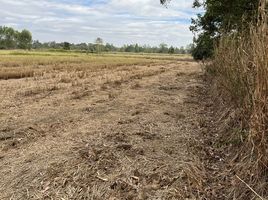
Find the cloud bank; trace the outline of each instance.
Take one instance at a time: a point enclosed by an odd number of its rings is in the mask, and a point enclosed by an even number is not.
[[[38,39],[43,42],[48,41],[67,41],[75,43],[86,42],[92,42],[98,37],[102,37],[104,41],[118,45],[136,43],[142,44],[157,45],[163,42],[170,45],[179,46],[189,44],[192,40],[192,35],[189,28],[191,18],[195,16],[197,11],[191,8],[192,2],[189,0],[173,0],[171,4],[167,8],[161,5],[158,0],[42,0],[38,1],[34,0],[0,0],[1,9],[0,10],[0,25],[4,25],[13,27],[17,29],[22,29],[26,28],[32,32],[34,39]]]

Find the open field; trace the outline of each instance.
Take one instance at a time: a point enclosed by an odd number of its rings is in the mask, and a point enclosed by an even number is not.
[[[199,129],[200,119],[198,113],[201,109],[198,105],[194,91],[202,86],[199,77],[201,73],[201,67],[188,57],[178,56],[136,55],[115,54],[99,55],[90,55],[43,52],[26,53],[5,51],[0,53],[0,119],[0,199],[160,199],[181,199],[198,197],[199,193],[193,189],[202,185],[203,174],[202,166],[189,149],[189,141],[193,142]]]
[[[84,71],[82,72],[93,70],[101,70],[104,68],[108,68],[117,66],[128,65],[142,65],[158,63],[167,63],[175,60],[188,59],[189,61],[189,56],[182,55],[170,56],[172,55],[146,54],[113,54],[109,53],[100,55],[92,54],[69,53],[67,52],[55,52],[21,51],[15,50],[17,51],[0,51],[0,79],[18,78],[35,76],[42,75],[45,73],[61,71]]]

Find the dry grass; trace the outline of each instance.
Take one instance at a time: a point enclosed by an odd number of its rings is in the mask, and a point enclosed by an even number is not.
[[[268,156],[267,152],[268,146],[268,37],[267,22],[263,21],[258,27],[252,27],[248,34],[235,34],[231,36],[227,36],[222,39],[218,48],[212,65],[208,66],[207,70],[211,74],[216,77],[217,83],[223,98],[229,102],[232,102],[236,110],[235,119],[239,124],[233,122],[233,128],[240,127],[238,132],[236,128],[235,134],[232,134],[233,140],[237,140],[236,145],[232,145],[231,152],[225,152],[233,156],[231,162],[232,169],[237,176],[233,178],[229,199],[250,199],[256,197],[256,193],[264,197],[268,198]]]
[[[201,73],[200,66],[196,63],[165,58],[151,60],[138,54],[134,59],[131,55],[105,55],[101,56],[69,54],[59,55],[31,55],[11,54],[1,56],[0,66],[13,70],[31,69],[35,71],[34,77],[4,80],[0,80],[0,175],[0,199],[124,199],[181,199],[198,197],[198,191],[192,188],[198,188],[202,185],[203,169],[201,164],[195,162],[196,158],[188,151],[186,143],[195,136],[197,105],[187,103],[188,94],[192,92],[188,87],[195,85],[197,81],[193,75]]]
[[[101,70],[118,66],[127,66],[144,65],[148,64],[148,66],[156,64],[164,63],[168,63],[176,61],[191,61],[191,57],[183,55],[172,56],[168,55],[138,54],[117,54],[89,55],[78,53],[67,52],[63,53],[54,52],[41,52],[35,51],[31,52],[27,51],[0,51],[0,79],[18,79],[28,77],[38,76],[54,71],[80,71],[84,73],[87,71]],[[71,80],[62,80],[62,82]]]
[[[14,70],[10,69],[6,69],[8,68],[4,69],[0,69],[0,79],[6,79],[4,80],[13,79],[17,79],[29,77],[33,77],[34,75],[34,71],[35,70],[22,68]]]
[[[65,53],[37,52],[11,51],[0,51],[0,79],[15,79],[27,77],[31,77],[35,75],[41,75],[44,73],[51,71],[83,71],[83,72],[97,69],[100,70],[110,68],[117,66],[148,65],[163,63],[168,63],[181,60],[187,60],[191,61],[191,58],[188,56],[180,56],[156,55],[144,54],[146,55],[119,54],[89,55],[69,52]]]

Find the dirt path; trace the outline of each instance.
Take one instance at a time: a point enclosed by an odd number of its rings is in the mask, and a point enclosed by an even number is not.
[[[199,108],[196,99],[196,89],[202,86],[199,76],[201,72],[200,66],[193,62],[184,61],[160,66],[123,66],[101,71],[92,71],[86,75],[79,72],[68,74],[62,72],[58,74],[47,74],[38,80],[33,78],[17,80],[0,81],[0,175],[0,199],[151,199],[193,199],[198,196],[198,192],[191,190],[194,184],[200,184],[201,171],[198,167],[197,159],[190,150],[190,145],[195,138],[199,129],[200,118],[198,114]]]

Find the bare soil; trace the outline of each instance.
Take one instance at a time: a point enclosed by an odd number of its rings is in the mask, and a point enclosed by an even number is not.
[[[202,121],[196,90],[203,87],[200,77],[202,73],[201,67],[197,63],[190,61],[174,61],[174,63],[163,65],[129,66],[120,66],[84,73],[80,71],[47,73],[42,76],[15,80],[0,80],[0,89],[0,199],[115,199],[197,199],[200,192],[194,189],[202,185],[204,175],[202,165],[191,149],[191,145],[200,135],[200,125]]]

